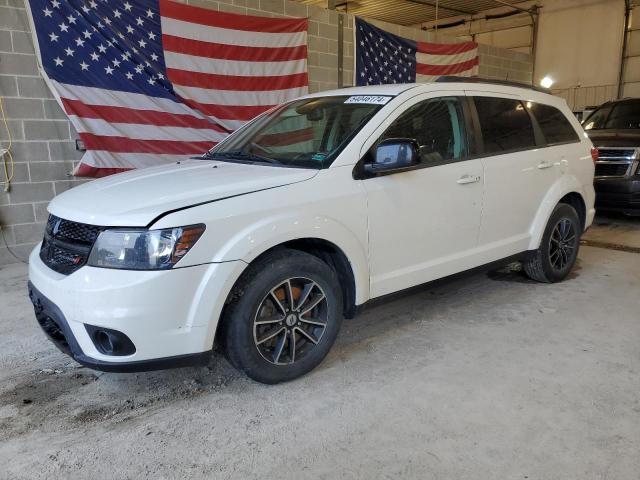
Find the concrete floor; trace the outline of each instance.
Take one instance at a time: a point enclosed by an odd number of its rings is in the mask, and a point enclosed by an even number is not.
[[[103,374],[80,368],[56,350],[38,329],[25,294],[25,268],[21,264],[0,269],[0,478],[129,478],[338,479],[404,478],[471,479],[640,479],[640,254],[603,248],[582,247],[577,267],[569,280],[557,285],[536,284],[510,271],[477,274],[436,286],[372,309],[345,324],[337,344],[321,367],[306,377],[284,385],[270,387],[250,382],[217,356],[208,367],[141,374]],[[608,226],[599,224],[588,235],[606,240]],[[640,229],[625,238],[624,242],[640,242]]]
[[[619,215],[611,216],[599,216],[595,218],[593,226],[586,233],[583,237],[587,244],[606,247],[621,248],[619,249],[640,252],[640,217],[630,217]]]

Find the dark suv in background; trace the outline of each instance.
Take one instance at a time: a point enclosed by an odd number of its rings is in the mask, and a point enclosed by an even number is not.
[[[640,215],[640,99],[626,99],[604,103],[583,121],[583,127],[599,152],[595,170],[596,210],[601,211],[613,211],[631,215]]]

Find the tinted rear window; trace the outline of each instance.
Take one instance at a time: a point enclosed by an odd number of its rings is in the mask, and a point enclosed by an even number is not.
[[[484,143],[484,154],[495,154],[507,151],[521,150],[536,146],[533,128],[529,115],[520,101],[511,99],[486,97],[474,97],[475,104],[477,109]]]
[[[569,121],[561,111],[554,107],[548,105],[536,103],[528,103],[530,110],[536,119],[545,138],[547,144],[554,144],[574,142],[579,141],[579,137]]]

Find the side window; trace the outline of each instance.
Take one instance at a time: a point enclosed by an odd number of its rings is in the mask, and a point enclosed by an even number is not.
[[[597,109],[588,116],[583,123],[584,128],[585,130],[598,129],[603,129],[606,121],[612,109],[612,105],[606,105]]]
[[[411,107],[399,116],[378,140],[394,138],[409,138],[415,140],[420,148],[420,162],[437,164],[463,158],[467,155],[467,146],[462,106],[460,100],[455,97],[442,97],[421,102]]]
[[[498,154],[502,152],[525,149],[536,145],[533,127],[528,113],[520,100],[503,98],[483,97],[473,97],[479,118],[484,145],[484,154]]]
[[[535,103],[527,104],[532,112],[538,123],[548,145],[563,143],[578,142],[579,137],[575,130],[562,112],[555,107],[543,104]]]

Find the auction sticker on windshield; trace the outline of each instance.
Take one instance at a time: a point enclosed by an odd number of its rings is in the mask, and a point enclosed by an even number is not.
[[[351,96],[343,103],[348,104],[374,104],[383,105],[389,102],[392,97],[384,96],[356,95],[358,96]]]

